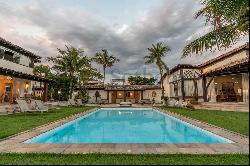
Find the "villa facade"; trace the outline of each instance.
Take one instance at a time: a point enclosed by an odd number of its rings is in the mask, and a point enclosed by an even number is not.
[[[33,72],[34,64],[40,61],[41,57],[35,54],[9,42],[2,38],[0,38],[0,103],[13,103],[16,98],[23,98],[27,96],[31,96],[33,92],[32,89],[35,81],[46,83],[43,85],[45,86],[43,96],[43,98],[46,102],[47,98],[47,87],[50,80],[34,75]]]
[[[176,99],[189,100],[193,102],[240,102],[249,103],[249,69],[248,71],[249,63],[249,42],[239,47],[223,54],[202,64],[198,65],[179,64],[170,70],[170,73],[165,75],[164,82],[165,93],[171,98]]]

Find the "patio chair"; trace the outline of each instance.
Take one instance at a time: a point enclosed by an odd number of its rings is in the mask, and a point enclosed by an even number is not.
[[[38,109],[43,110],[44,109],[48,109],[49,111],[49,107],[43,104],[41,100],[35,100],[36,105]]]
[[[176,101],[174,105],[176,107],[182,107],[182,102],[180,101]]]
[[[81,99],[76,99],[76,102],[77,106],[84,106],[86,104],[83,104]]]
[[[174,99],[170,99],[168,103],[170,107],[171,105],[172,107],[175,106],[176,100]]]
[[[48,109],[30,109],[28,106],[27,102],[24,100],[16,100],[17,103],[19,107],[21,112],[39,112],[43,113],[44,112],[48,112]]]
[[[59,101],[58,104],[60,106],[69,106],[69,102],[67,101]]]
[[[120,107],[131,107],[132,105],[132,103],[130,102],[121,102],[120,105]]]
[[[73,100],[75,99],[69,99],[68,101],[69,105],[73,106],[77,106],[75,101]]]

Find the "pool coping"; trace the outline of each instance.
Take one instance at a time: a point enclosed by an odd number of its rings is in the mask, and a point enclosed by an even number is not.
[[[152,107],[147,108],[153,108],[161,112],[169,115],[210,132],[233,141],[236,143],[220,144],[156,144],[28,144],[22,143],[25,141],[48,131],[56,128],[64,124],[79,118],[82,116],[87,115],[95,111],[100,108],[96,108],[64,118],[48,124],[43,125],[27,131],[25,131],[0,141],[0,153],[61,153],[65,154],[86,153],[106,153],[139,154],[181,154],[179,153],[188,154],[227,154],[236,153],[249,154],[249,137],[238,134],[219,127],[196,120],[182,116],[178,114],[173,113],[163,109]]]

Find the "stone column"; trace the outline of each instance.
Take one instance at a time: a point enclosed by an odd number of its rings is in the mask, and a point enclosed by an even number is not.
[[[249,73],[243,73],[242,76],[242,83],[243,97],[243,102],[248,103],[249,103]]]
[[[48,83],[44,83],[44,88],[43,97],[43,101],[46,102],[48,101]]]

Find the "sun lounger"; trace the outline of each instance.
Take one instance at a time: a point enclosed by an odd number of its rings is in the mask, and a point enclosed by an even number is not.
[[[44,104],[41,100],[35,100],[36,105],[39,110],[45,110],[43,109],[47,110],[45,109],[49,110],[49,107],[45,105]],[[53,106],[52,106],[51,108],[57,108]]]
[[[68,101],[69,105],[73,106],[77,106],[76,101],[75,103],[74,99],[69,99]]]
[[[143,99],[138,102],[143,105],[144,104],[152,104],[152,102],[148,99]]]
[[[86,104],[83,104],[81,99],[76,99],[76,102],[77,106],[84,106]]]
[[[17,102],[21,112],[48,112],[48,109],[38,109],[40,108],[34,109],[30,109],[28,106],[27,102],[24,100],[16,100],[16,102]]]
[[[130,102],[121,102],[120,105],[122,107],[131,107],[132,105],[132,103]]]

